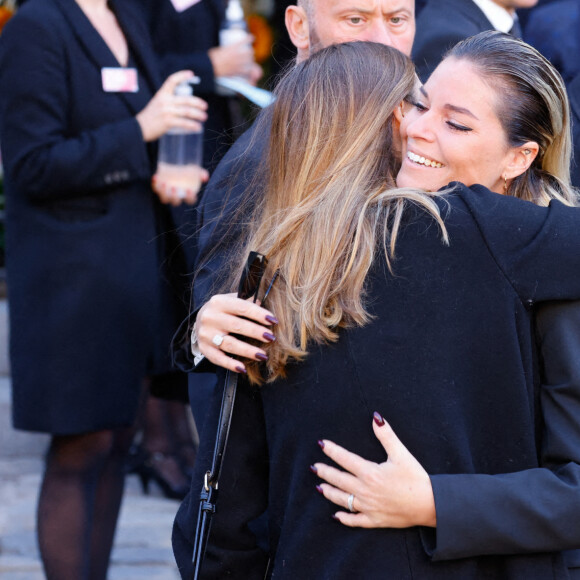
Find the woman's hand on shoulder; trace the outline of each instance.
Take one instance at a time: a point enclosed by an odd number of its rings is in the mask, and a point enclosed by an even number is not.
[[[171,129],[178,128],[193,131],[201,131],[202,124],[207,118],[207,103],[198,97],[192,96],[180,96],[174,94],[177,85],[193,76],[192,71],[179,71],[169,76],[161,87],[141,112],[137,114],[136,118],[140,126],[144,141],[154,141]]]
[[[359,456],[330,441],[325,440],[318,442],[326,455],[346,471],[318,462],[311,468],[324,482],[316,488],[328,499],[343,509],[335,513],[334,517],[344,525],[352,527],[375,528],[404,528],[416,526],[436,527],[436,518],[434,497],[429,475],[398,438],[390,426],[379,414],[375,413],[373,423],[374,433],[383,446],[387,454],[387,461],[379,464],[366,460]]]
[[[263,361],[266,354],[264,350],[245,341],[244,337],[267,343],[276,340],[271,326],[279,323],[272,313],[249,300],[238,299],[236,293],[213,296],[200,310],[197,316],[195,325],[196,329],[197,347],[204,356],[214,364],[236,372],[245,372],[245,365],[239,360],[244,358]]]

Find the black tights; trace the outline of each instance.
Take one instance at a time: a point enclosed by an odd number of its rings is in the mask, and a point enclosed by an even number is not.
[[[46,468],[39,496],[37,518],[38,542],[47,580],[105,580],[113,543],[114,535],[123,493],[125,461],[134,431],[132,427],[70,436],[53,436],[46,458]]]

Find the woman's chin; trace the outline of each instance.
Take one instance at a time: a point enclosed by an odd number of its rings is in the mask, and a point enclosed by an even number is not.
[[[415,175],[410,175],[406,172],[400,171],[396,179],[397,187],[421,189],[428,191],[435,191],[443,187],[437,183],[437,180],[427,178],[427,176],[423,177]]]

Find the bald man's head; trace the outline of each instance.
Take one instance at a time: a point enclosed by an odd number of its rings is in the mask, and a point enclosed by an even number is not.
[[[297,59],[302,60],[306,58],[313,52],[327,45],[356,40],[373,41],[392,46],[410,56],[415,31],[414,0],[298,0],[297,6],[289,6],[286,11],[286,24],[290,37],[298,52]]]

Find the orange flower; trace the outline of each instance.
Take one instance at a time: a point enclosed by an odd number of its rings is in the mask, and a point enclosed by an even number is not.
[[[251,14],[247,19],[249,31],[255,38],[253,46],[254,50],[254,56],[257,63],[264,63],[270,57],[273,43],[273,33],[266,19],[262,16],[258,14]]]
[[[6,23],[11,17],[13,15],[13,11],[10,9],[4,6],[0,6],[0,33]]]

